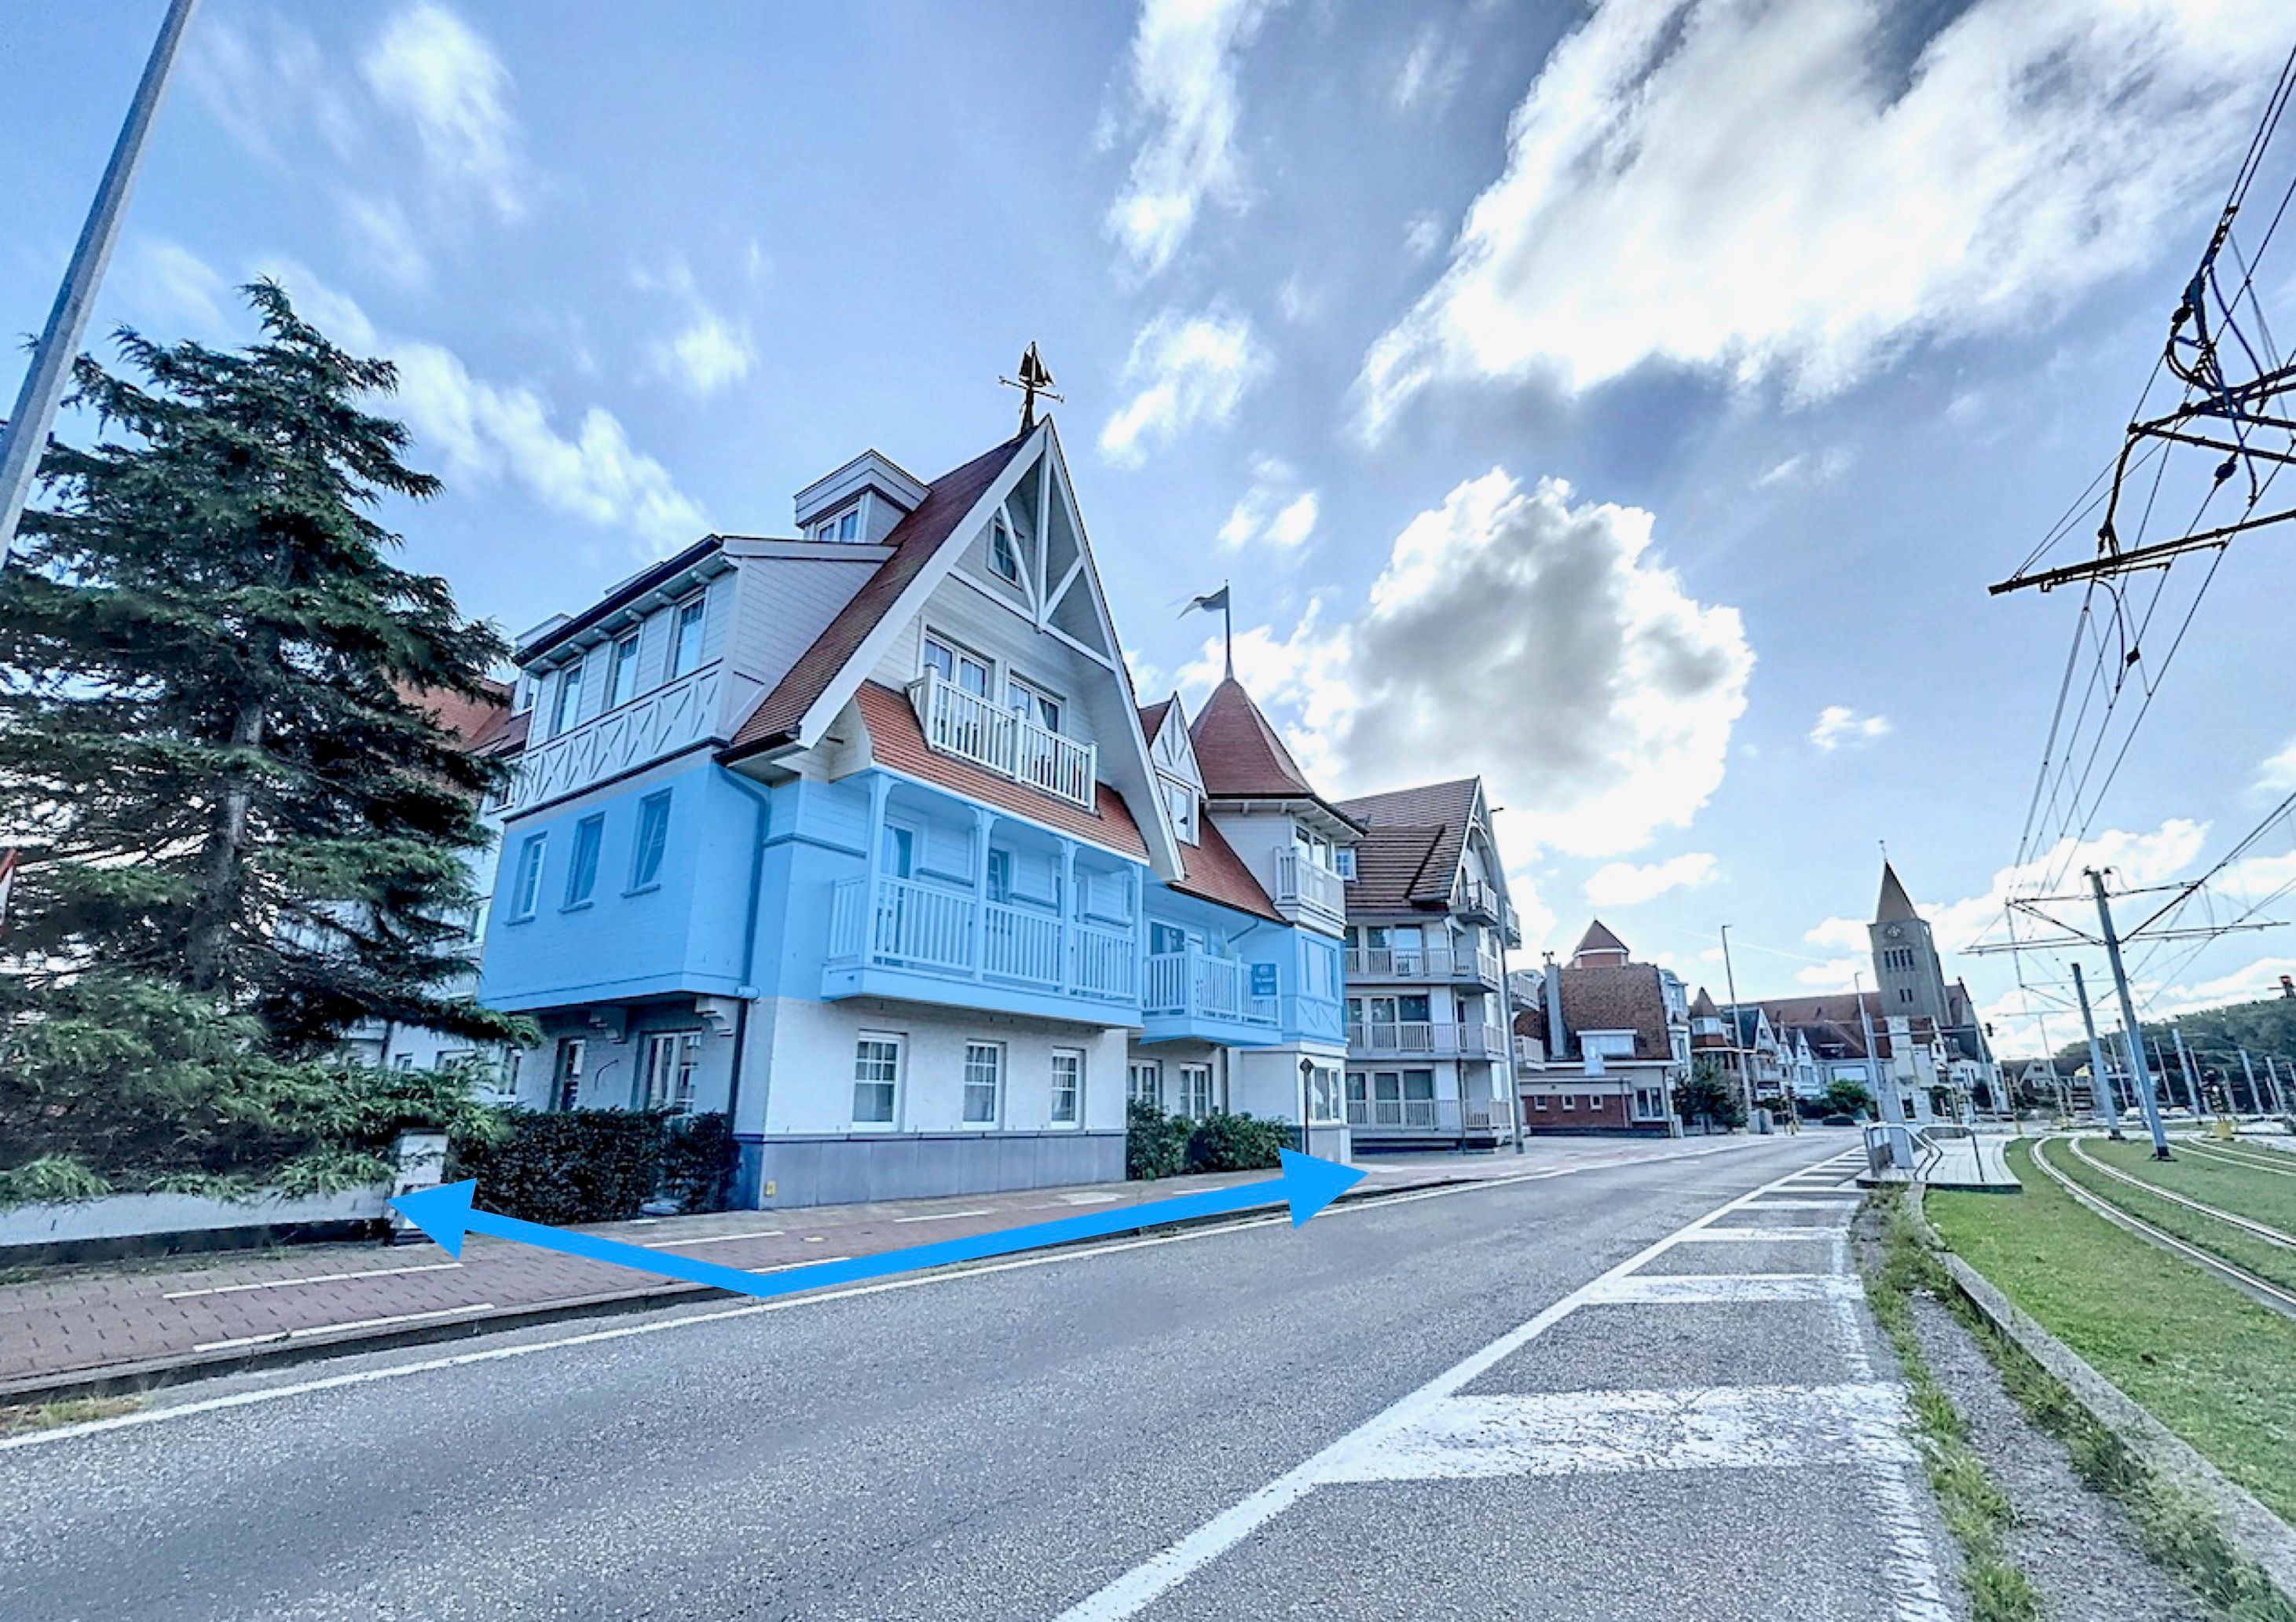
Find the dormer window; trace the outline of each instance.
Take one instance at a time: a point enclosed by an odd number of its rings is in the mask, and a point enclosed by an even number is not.
[[[851,541],[858,539],[860,525],[859,507],[857,503],[840,512],[821,520],[811,529],[808,537],[818,542]]]
[[[1167,780],[1163,784],[1163,791],[1168,813],[1177,834],[1184,842],[1193,845],[1199,842],[1196,822],[1197,804],[1193,791],[1185,785]]]
[[[1020,561],[1010,528],[1001,514],[991,520],[988,553],[991,569],[1001,578],[1010,583],[1018,584],[1021,578]]]
[[[698,668],[701,662],[707,608],[707,594],[698,593],[678,604],[675,616],[668,678],[674,680]]]
[[[1357,878],[1356,861],[1356,852],[1353,847],[1337,847],[1332,853],[1332,869],[1343,880],[1352,881]]]

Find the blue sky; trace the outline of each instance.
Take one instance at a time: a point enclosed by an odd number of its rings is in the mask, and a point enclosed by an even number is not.
[[[1056,410],[1115,611],[1147,694],[1218,674],[1186,595],[1234,581],[1241,669],[1334,793],[1478,770],[1490,781],[1535,934],[1563,950],[1597,910],[1639,951],[1721,989],[1716,926],[1731,922],[1743,993],[1846,986],[1884,841],[1949,946],[1999,928],[1999,896],[2102,858],[2151,883],[2205,867],[2296,780],[2284,678],[2289,542],[2267,533],[2230,553],[2120,776],[2027,873],[2011,869],[2078,605],[2068,594],[1986,597],[2110,455],[2296,25],[2272,0],[1771,0],[1398,5],[1352,0],[1111,5],[276,4],[205,0],[95,320],[171,337],[245,338],[234,283],[271,273],[337,338],[398,357],[420,463],[448,480],[439,502],[393,515],[414,565],[449,576],[465,608],[516,632],[708,529],[785,533],[796,489],[868,445],[930,478],[1009,432],[1017,400],[996,381],[1037,340],[1067,397]],[[16,332],[38,325],[163,7],[159,0],[13,7],[0,36],[1,307]],[[2142,975],[2158,1007],[2264,990],[2296,957],[2284,930],[2155,957]],[[1959,965],[2009,1033],[2029,1007],[2005,957]],[[2228,909],[2296,873],[2284,829],[2231,876]],[[2058,965],[2028,962],[2045,1011]]]

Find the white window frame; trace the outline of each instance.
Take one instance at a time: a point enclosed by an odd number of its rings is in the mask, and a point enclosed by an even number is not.
[[[1340,846],[1333,848],[1332,856],[1332,871],[1343,880],[1353,881],[1356,877],[1356,851],[1352,846]]]
[[[633,840],[631,868],[627,893],[638,893],[660,887],[661,868],[666,860],[673,791],[666,789],[643,797],[639,802],[637,825]],[[659,835],[659,842],[652,853],[651,868],[647,864],[650,830]]]
[[[562,910],[572,910],[589,905],[594,898],[598,871],[602,861],[605,818],[603,813],[595,813],[580,819],[576,825]]]
[[[543,831],[526,836],[521,842],[514,883],[512,921],[531,919],[537,911],[546,859],[548,832]]]
[[[1065,700],[1044,685],[1027,677],[1008,671],[1005,677],[1004,705],[1006,709],[1049,732],[1059,734],[1068,709]]]
[[[586,1066],[586,1038],[564,1036],[559,1040],[554,1057],[551,1075],[549,1105],[554,1111],[578,1108],[580,1089]]]
[[[990,693],[995,690],[996,672],[995,661],[973,651],[962,642],[928,626],[922,635],[920,647],[920,674],[938,672],[947,684],[988,701]],[[980,671],[981,685],[977,692],[964,683],[964,673],[968,665]],[[936,647],[948,657],[949,668],[943,672],[931,657]]]
[[[1135,1061],[1129,1064],[1128,1077],[1128,1101],[1149,1102],[1160,1111],[1163,1107],[1162,1069],[1160,1061]]]
[[[1193,846],[1199,843],[1197,826],[1197,803],[1194,792],[1185,784],[1166,779],[1162,784],[1167,811],[1173,823],[1177,835],[1185,842]]]
[[[1051,1052],[1048,1123],[1054,1127],[1071,1128],[1082,1126],[1086,1071],[1086,1051],[1072,1047],[1054,1047]],[[1064,1068],[1070,1071],[1064,1078]]]
[[[679,601],[671,610],[668,645],[666,653],[666,679],[674,681],[699,668],[702,661],[702,649],[706,637],[708,613],[708,592],[706,586]],[[693,634],[691,662],[685,661],[687,650],[685,634],[690,625]]]
[[[1004,1043],[967,1038],[961,1077],[960,1115],[963,1126],[995,1129],[1003,1118],[1007,1053]],[[992,1090],[989,1113],[984,1117],[974,1114],[974,1091],[985,1085]],[[986,1083],[975,1080],[976,1064],[985,1063],[989,1067],[990,1079]]]
[[[852,1076],[852,1092],[849,1099],[854,1129],[864,1131],[893,1131],[899,1126],[906,1067],[906,1037],[903,1033],[864,1029],[857,1033]],[[890,1088],[889,1108],[883,1119],[863,1116],[859,1111],[861,1088]],[[868,1052],[873,1048],[890,1049],[890,1076],[878,1075],[873,1069],[865,1077],[864,1066],[882,1064],[884,1056]]]
[[[642,644],[642,632],[634,628],[615,639],[611,648],[606,709],[616,709],[633,700],[638,692],[638,667]]]
[[[702,1034],[697,1028],[649,1033],[644,1036],[636,1088],[636,1108],[665,1110],[676,1114],[691,1113]]]
[[[1010,584],[1020,585],[1021,578],[1021,568],[1016,536],[1000,512],[992,517],[988,540],[988,553],[990,573]]]
[[[1201,1120],[1216,1112],[1213,1069],[1210,1064],[1183,1063],[1178,1067],[1179,1083],[1179,1107],[1176,1112],[1191,1119]]]
[[[561,736],[579,725],[586,655],[569,661],[560,668],[552,709],[551,737]]]

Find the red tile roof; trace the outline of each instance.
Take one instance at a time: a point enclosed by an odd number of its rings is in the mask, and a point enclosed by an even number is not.
[[[1185,872],[1170,888],[1276,922],[1285,922],[1263,889],[1209,816],[1198,816],[1198,832],[1201,843],[1192,848],[1185,840],[1178,842]]]
[[[958,758],[931,750],[907,697],[879,682],[863,682],[855,699],[869,730],[876,762],[885,767],[948,790],[964,798],[990,805],[1139,861],[1148,861],[1147,846],[1121,794],[1105,782],[1097,782],[1097,810],[1089,811],[1070,801],[999,776]]]
[[[1139,715],[1143,735],[1152,742],[1160,729],[1174,700],[1168,698],[1140,709]]]
[[[912,582],[954,538],[958,523],[1003,473],[1030,435],[1024,432],[931,482],[925,500],[899,521],[884,540],[893,551],[736,731],[724,758],[731,759],[792,738],[799,725]]]
[[[1316,798],[1316,793],[1277,733],[1239,682],[1230,675],[1215,688],[1190,726],[1190,736],[1208,794],[1225,797],[1274,799]]]
[[[481,677],[480,694],[473,697],[442,689],[400,688],[401,698],[427,712],[467,752],[495,752],[523,744],[529,712],[512,716],[509,708],[513,691],[509,684]]]
[[[1636,1059],[1668,1059],[1672,1053],[1665,1000],[1657,968],[1652,964],[1630,964],[1591,967],[1564,966],[1558,969],[1564,1026],[1573,1043],[1583,1031],[1633,1031]]]
[[[1341,801],[1335,809],[1367,829],[1356,848],[1357,878],[1347,886],[1349,910],[1388,911],[1448,905],[1480,782],[1472,777]]]

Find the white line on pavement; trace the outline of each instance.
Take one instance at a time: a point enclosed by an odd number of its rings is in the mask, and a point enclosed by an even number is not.
[[[973,1209],[933,1213],[895,1218],[895,1224],[909,1224],[957,1219],[998,1214],[996,1208],[981,1208]]]
[[[1904,1432],[1905,1404],[1899,1387],[1871,1381],[1828,1385],[1723,1387],[1685,1389],[1589,1390],[1453,1397],[1405,1429],[1384,1432],[1359,1446],[1326,1469],[1320,1482],[1347,1483],[1716,1469],[1784,1469],[1858,1463],[1912,1464],[1917,1456]]]
[[[1843,1295],[1854,1299],[1863,1293],[1857,1279],[1828,1274],[1722,1274],[1635,1275],[1610,1280],[1586,1298],[1584,1305],[1680,1305],[1832,1299]]]
[[[758,1231],[644,1242],[643,1249],[674,1249],[739,1241],[781,1237],[785,1230],[762,1230]]]
[[[1066,1265],[1136,1249],[1206,1240],[1288,1223],[1288,1216],[1279,1208],[1231,1222],[914,1274],[768,1301],[686,1313],[672,1317],[364,1370],[178,1404],[0,1438],[0,1452],[62,1443],[94,1435],[371,1383],[910,1289],[955,1282],[979,1276],[1040,1266]],[[1329,1207],[1318,1221],[1362,1214],[1417,1200],[1474,1193],[1505,1184],[1615,1167],[1572,1167],[1509,1179],[1483,1179]],[[1635,1264],[1668,1248],[1670,1239],[1628,1260]],[[1738,1208],[1750,1196],[1742,1196],[1701,1220]],[[1652,1163],[1685,1157],[1652,1157]]]
[[[301,1327],[274,1333],[234,1338],[195,1345],[194,1350],[200,1353],[258,1345],[283,1343],[348,1331],[407,1323],[493,1308],[493,1302],[479,1302],[418,1313],[390,1315],[327,1324]]]
[[[161,1298],[171,1300],[373,1278],[458,1269],[464,1264],[458,1261],[311,1275],[168,1292]]]
[[[1833,1230],[1822,1227],[1801,1227],[1718,1226],[1684,1235],[1684,1242],[1746,1242],[1828,1240]]]

